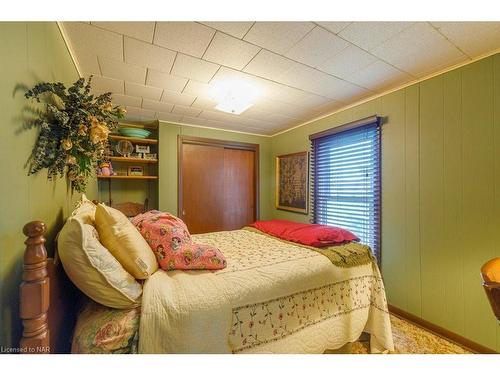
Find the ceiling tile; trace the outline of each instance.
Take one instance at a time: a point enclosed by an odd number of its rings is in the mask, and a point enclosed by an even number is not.
[[[326,102],[331,101],[331,99],[307,92],[294,88],[281,84],[273,82],[269,82],[266,96],[272,99],[292,104],[298,105],[303,107],[316,106],[322,104]]]
[[[112,100],[113,104],[125,106],[141,107],[142,102],[142,98],[140,97],[136,97],[125,95],[119,94],[115,94],[115,92],[112,96]]]
[[[311,109],[309,115],[309,119],[313,119],[318,117],[325,116],[332,113],[333,112],[338,110],[345,105],[341,103],[337,102],[332,102],[334,103],[329,103],[319,106],[315,107]]]
[[[260,48],[254,45],[219,32],[217,32],[209,47],[203,56],[203,59],[239,70],[246,66],[251,59],[259,52]]]
[[[378,46],[387,40],[413,24],[412,22],[380,22],[353,22],[339,33],[340,36],[362,48],[369,51]]]
[[[206,119],[204,127],[205,126],[218,129],[228,129],[233,130],[231,126],[227,123],[222,121],[214,120],[207,120]]]
[[[405,73],[382,61],[378,60],[369,65],[364,67],[358,71],[352,73],[350,76],[351,81],[370,90],[381,90],[388,87],[403,84],[411,80],[412,78],[409,74]]]
[[[277,53],[283,54],[287,51],[307,34],[315,26],[310,22],[256,22],[243,39]]]
[[[85,72],[94,74],[99,75],[101,75],[101,73],[97,58],[97,55],[93,54],[89,54],[85,52],[81,51],[76,53],[76,59],[81,72]]]
[[[159,120],[167,122],[180,122],[182,118],[182,115],[170,113],[161,112],[157,112],[156,114],[156,118]]]
[[[211,27],[240,39],[246,34],[253,24],[255,22],[201,22],[204,24]]]
[[[164,90],[161,99],[161,101],[169,103],[178,104],[182,105],[189,106],[193,103],[196,98],[196,96],[185,93],[180,93],[172,91],[166,90]]]
[[[195,117],[200,114],[202,110],[197,108],[189,107],[187,106],[175,105],[171,113]]]
[[[208,84],[199,82],[197,81],[189,80],[183,91],[183,93],[196,96],[202,96],[207,97],[209,94],[209,90],[210,86]]]
[[[315,23],[332,32],[336,34],[343,30],[347,26],[352,23],[350,22],[315,22]]]
[[[261,50],[257,55],[243,70],[245,72],[269,79],[274,80],[284,72],[290,69],[294,66],[299,64],[291,60],[266,50]]]
[[[109,30],[122,34],[151,43],[152,43],[153,39],[154,30],[155,22],[120,22],[114,21],[112,22],[92,22],[92,25]]]
[[[176,59],[173,67],[171,73],[175,75],[190,79],[207,83],[212,78],[219,68],[219,65],[196,58],[179,53]]]
[[[123,59],[123,36],[118,34],[83,23],[77,22],[64,22],[63,27],[69,39],[72,48],[77,54],[80,52],[84,52],[90,55],[98,55],[120,60]]]
[[[194,107],[203,109],[214,110],[215,106],[218,104],[217,102],[210,99],[210,98],[199,96],[195,100],[192,105]]]
[[[162,102],[161,102],[154,100],[144,99],[142,103],[142,108],[158,112],[171,112],[173,108],[173,104]]]
[[[159,100],[161,96],[163,90],[160,88],[153,87],[126,82],[125,83],[125,92],[127,95],[141,97],[147,99],[155,100]]]
[[[118,80],[110,78],[98,76],[93,76],[92,79],[91,86],[94,93],[99,93],[110,92],[114,93],[123,94],[124,92],[124,83],[122,80]],[[89,74],[83,73],[84,77],[88,78]]]
[[[110,59],[103,57],[98,56],[98,58],[101,69],[103,76],[127,81],[141,84],[145,84],[146,72],[146,68],[124,63],[124,62],[117,60]]]
[[[152,69],[148,69],[147,80],[147,85],[156,87],[160,87],[168,90],[173,91],[181,92],[188,80],[184,78],[179,77],[165,73]]]
[[[284,74],[279,77],[280,81],[293,87],[299,87],[307,91],[326,97],[341,101],[345,101],[362,94],[366,93],[365,89],[317,70],[303,65],[299,65],[289,70]]]
[[[290,117],[304,119],[307,111],[304,107],[298,107],[298,106],[279,101],[267,99],[262,101],[261,101],[255,105],[255,110],[263,111],[270,113],[275,113]]]
[[[133,106],[127,106],[126,111],[127,109],[126,119],[128,118],[132,118],[142,120],[148,120],[155,119],[155,112],[141,108],[131,107]]]
[[[350,45],[349,43],[328,31],[327,31],[320,27],[316,27],[285,54],[286,57],[313,67],[323,64],[327,60],[335,55]]]
[[[233,81],[244,82],[247,84],[252,86],[257,92],[260,97],[266,96],[267,92],[267,81],[263,79],[244,72],[239,71],[229,68],[225,67],[221,67],[211,81],[209,86],[212,86],[216,84],[221,81]]]
[[[201,126],[205,125],[206,121],[206,119],[201,118],[197,117],[183,116],[181,120],[182,123],[185,123],[191,125],[196,125]]]
[[[193,22],[158,22],[154,38],[154,44],[166,47],[170,49],[188,54],[197,57],[201,57],[208,46],[215,32],[215,30],[207,26]]]
[[[499,48],[500,46],[500,22],[433,22],[432,24],[453,43],[459,47],[464,52],[471,57],[475,57]]]
[[[379,59],[374,56],[354,45],[351,45],[335,56],[318,67],[318,69],[341,78],[348,80],[351,74],[365,67]]]
[[[261,111],[253,107],[244,112],[245,117],[252,119],[258,120],[266,123],[267,124],[271,123],[272,124],[283,124],[288,123],[295,120],[294,118],[277,113]]]
[[[239,116],[215,110],[203,110],[199,115],[198,117],[207,119],[207,120],[228,121],[233,121]]]
[[[157,46],[126,37],[124,39],[124,54],[125,62],[131,64],[150,68],[169,73],[172,67],[176,54],[176,52]]]
[[[423,76],[429,73],[437,71],[446,66],[452,65],[467,59],[468,58],[446,39],[429,24],[421,22],[417,23],[398,34],[373,50],[373,54],[402,70],[417,76]]]

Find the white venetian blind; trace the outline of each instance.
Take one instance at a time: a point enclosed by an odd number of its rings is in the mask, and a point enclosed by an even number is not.
[[[321,133],[315,134],[310,137],[312,142],[312,161],[313,219],[315,223],[338,226],[350,230],[360,238],[361,242],[369,245],[377,259],[380,263],[380,212],[381,190],[380,141],[380,117],[373,116],[369,118]]]

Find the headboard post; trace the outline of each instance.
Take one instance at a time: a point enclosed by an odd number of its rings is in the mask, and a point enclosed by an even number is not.
[[[25,241],[26,247],[24,254],[24,260],[22,280],[20,287],[20,315],[23,325],[23,332],[20,344],[20,349],[22,353],[46,353],[50,352],[48,319],[48,313],[50,296],[49,281],[47,266],[47,252],[44,245],[45,241],[44,235],[46,230],[46,225],[40,221],[33,221],[26,224],[23,229],[23,233],[29,238]]]

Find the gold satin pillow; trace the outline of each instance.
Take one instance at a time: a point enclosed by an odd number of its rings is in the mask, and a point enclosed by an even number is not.
[[[113,208],[102,204],[98,204],[95,216],[95,223],[101,242],[130,274],[137,279],[146,279],[158,269],[158,266],[155,255],[141,234],[123,213]]]

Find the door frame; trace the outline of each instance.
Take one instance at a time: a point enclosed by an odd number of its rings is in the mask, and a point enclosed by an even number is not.
[[[182,194],[183,182],[182,173],[183,151],[183,145],[186,144],[202,145],[215,147],[254,151],[254,159],[255,201],[255,220],[259,220],[260,216],[260,184],[259,151],[260,149],[259,144],[255,144],[235,141],[230,141],[215,139],[178,135],[178,156],[177,160],[178,178],[177,188],[178,194],[177,208],[178,218],[184,219],[182,211]]]

